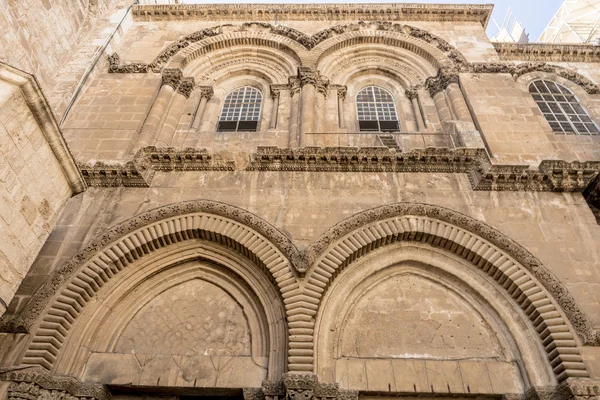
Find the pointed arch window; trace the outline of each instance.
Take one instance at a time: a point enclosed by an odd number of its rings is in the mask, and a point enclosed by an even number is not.
[[[218,123],[217,131],[222,132],[249,131],[257,131],[260,119],[262,100],[262,93],[257,89],[248,86],[236,89],[228,94],[225,99]]]
[[[540,110],[551,127],[554,133],[563,134],[595,135],[600,133],[599,128],[572,92],[564,86],[554,82],[546,80],[538,80],[530,83],[529,90]]]
[[[356,105],[360,131],[376,131],[391,132],[400,130],[399,122],[393,97],[388,91],[376,86],[369,86],[360,90],[356,97]]]

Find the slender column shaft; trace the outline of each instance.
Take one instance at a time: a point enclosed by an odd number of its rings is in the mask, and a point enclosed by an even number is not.
[[[174,89],[169,85],[162,85],[158,95],[155,100],[147,117],[140,132],[137,142],[135,146],[135,150],[144,147],[149,146],[154,144],[159,127],[160,124],[173,95]]]
[[[440,91],[433,96],[434,103],[440,119],[441,123],[452,120],[452,115],[451,111],[447,102],[443,91]]]
[[[192,123],[192,131],[196,131],[200,128],[203,118],[204,113],[208,102],[213,95],[213,91],[212,87],[207,86],[203,86],[199,88],[201,97],[200,102],[196,111],[194,119]]]
[[[446,91],[455,115],[458,120],[465,122],[473,122],[467,105],[461,90],[457,83],[452,83],[447,87]]]
[[[301,137],[306,134],[314,131],[315,119],[315,86],[311,84],[307,84],[302,87],[301,91],[300,112],[300,131]],[[302,146],[302,139],[300,144]]]
[[[272,106],[270,122],[269,127],[271,129],[276,129],[277,127],[278,111],[279,107],[280,95],[279,91],[275,92],[272,91],[271,95],[273,102]]]
[[[189,129],[191,126],[196,112],[198,108],[201,97],[200,96],[200,90],[196,89],[192,91],[190,96],[186,102],[182,116],[179,122],[178,129]]]
[[[296,147],[300,145],[299,132],[299,122],[300,94],[292,91],[291,95],[290,104],[289,130],[289,147]]]

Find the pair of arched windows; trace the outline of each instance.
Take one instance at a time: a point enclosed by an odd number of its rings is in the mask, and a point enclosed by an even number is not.
[[[564,86],[548,80],[538,80],[530,84],[529,90],[540,110],[554,132],[561,134],[599,134],[600,130],[572,92]],[[360,131],[387,132],[400,131],[400,126],[393,95],[384,89],[376,86],[369,86],[360,90],[356,96],[356,110]],[[221,132],[246,131],[258,131],[262,102],[262,95],[260,91],[251,87],[242,87],[233,91],[226,96],[219,119],[217,130]]]
[[[356,105],[360,131],[399,131],[399,121],[393,97],[388,91],[376,86],[369,86],[360,90],[356,97]],[[262,101],[262,95],[260,91],[251,87],[241,87],[233,91],[226,96],[219,118],[217,130],[221,132],[248,131],[257,131],[260,118]]]

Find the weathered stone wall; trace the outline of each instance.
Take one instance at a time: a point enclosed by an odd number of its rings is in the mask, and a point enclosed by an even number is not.
[[[0,242],[0,315],[4,312],[6,306],[11,300],[18,287],[27,287],[27,279],[23,280],[63,209],[63,205],[72,194],[72,190],[60,163],[53,152],[43,131],[26,101],[19,86],[0,81],[0,231],[2,235]]]

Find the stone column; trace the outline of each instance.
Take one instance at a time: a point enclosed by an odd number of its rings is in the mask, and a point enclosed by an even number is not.
[[[212,87],[208,86],[199,86],[200,96],[200,102],[196,111],[192,124],[192,130],[197,131],[201,124],[204,112],[206,108],[207,103],[212,97],[214,93]]]
[[[344,102],[347,92],[347,87],[344,85],[340,85],[336,87],[337,91],[338,118],[338,124],[339,128],[345,128],[344,113]]]
[[[291,77],[289,81],[290,93],[290,107],[289,130],[289,147],[297,147],[300,145],[299,120],[300,96],[300,80],[296,77]]]
[[[406,89],[405,93],[407,97],[411,102],[417,126],[418,131],[422,131],[422,130],[426,129],[426,126],[423,114],[422,115],[421,107],[419,101],[419,97],[417,88],[409,88],[411,89]]]
[[[324,131],[323,123],[325,115],[326,109],[326,100],[327,94],[329,87],[329,81],[321,76],[317,76],[315,88],[316,92],[315,105],[314,113],[315,117],[314,128],[313,132],[319,133]]]
[[[152,145],[155,143],[157,133],[159,129],[167,108],[169,105],[176,88],[177,88],[182,77],[182,73],[180,69],[174,68],[164,68],[162,75],[162,79],[161,88],[156,98],[144,123],[133,150]]]
[[[200,91],[198,87],[194,87],[185,105],[183,113],[179,121],[178,130],[191,128],[194,117],[199,105],[200,99]]]
[[[288,85],[280,85],[270,85],[270,91],[271,97],[273,101],[270,120],[269,129],[277,129],[277,123],[279,110],[280,98],[280,92],[288,88]]]
[[[172,143],[174,134],[178,125],[180,119],[183,113],[184,108],[194,86],[194,79],[190,77],[187,77],[182,79],[176,90],[175,95],[161,129],[156,142],[157,147],[169,147]]]
[[[451,82],[446,89],[446,91],[456,118],[461,121],[473,123],[473,121],[465,99],[458,83],[458,76],[456,80]]]
[[[300,111],[300,125],[299,146],[302,146],[303,141],[303,136],[308,133],[314,132],[315,124],[315,99],[317,75],[316,71],[310,67],[298,67],[298,77],[300,81],[301,90]]]

